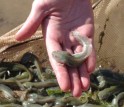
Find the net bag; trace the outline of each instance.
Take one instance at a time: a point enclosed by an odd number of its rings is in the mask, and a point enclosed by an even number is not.
[[[124,35],[124,23],[123,19],[124,17],[124,13],[122,10],[124,6],[124,1],[122,0],[101,0],[101,1],[96,7],[94,10],[95,29],[95,40],[94,38],[95,44],[97,55],[97,66],[102,67],[109,68],[118,71],[123,71],[124,69]],[[95,1],[96,0],[92,1],[95,2]]]

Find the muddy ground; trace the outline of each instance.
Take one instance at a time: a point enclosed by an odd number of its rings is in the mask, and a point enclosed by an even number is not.
[[[0,0],[0,35],[2,35],[7,32],[14,28],[25,21],[30,11],[32,2],[34,0]]]

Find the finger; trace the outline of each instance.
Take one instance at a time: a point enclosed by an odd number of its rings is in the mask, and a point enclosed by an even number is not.
[[[43,2],[39,2],[39,0],[35,0],[32,5],[32,8],[28,18],[27,19],[23,26],[16,34],[16,40],[20,41],[28,38],[35,32],[41,23],[46,14],[45,11],[45,4]]]
[[[51,38],[46,38],[46,45],[47,49],[50,62],[54,71],[60,87],[63,91],[68,91],[70,88],[70,79],[68,73],[68,72],[65,65],[63,64],[58,63],[54,60],[52,56],[52,52],[57,50],[61,50],[61,47],[59,43],[57,43],[59,42]]]
[[[86,65],[84,62],[83,65],[79,67],[79,72],[81,80],[82,88],[84,91],[88,90],[90,83],[90,79],[89,74],[87,70]]]
[[[93,72],[96,66],[96,57],[95,50],[93,48],[92,52],[86,61],[87,67],[88,72],[89,74]]]
[[[72,68],[68,67],[68,73],[70,77],[70,82],[71,80],[70,84],[71,82],[71,91],[73,96],[78,97],[82,94],[82,90],[80,78],[78,72],[79,71],[75,68]],[[68,42],[71,40],[67,40],[69,41],[64,43],[65,47],[64,45],[64,50],[70,52],[68,53],[73,54],[71,47],[72,44],[69,44],[72,42]]]
[[[88,89],[89,87],[89,83],[90,83],[89,79],[89,75],[87,69],[87,67],[85,61],[82,65],[82,66],[79,67],[79,75],[81,80],[82,88],[84,91]],[[82,51],[82,47],[83,46],[79,45],[75,47],[74,52],[77,53],[81,52]]]
[[[78,70],[74,68],[69,68],[68,70],[69,72],[71,84],[71,88],[72,94],[73,96],[78,97],[82,94],[82,90],[80,78],[78,72]]]

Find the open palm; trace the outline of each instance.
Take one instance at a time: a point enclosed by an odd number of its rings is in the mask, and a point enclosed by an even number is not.
[[[83,64],[78,68],[72,68],[68,67],[63,64],[58,63],[54,60],[52,56],[52,52],[58,50],[64,50],[69,52],[70,53],[77,53],[81,51],[82,51],[82,47],[71,35],[73,30],[74,31],[78,31],[82,35],[88,36],[93,45],[93,36],[94,32],[93,17],[91,5],[89,0],[35,0],[33,3],[31,12],[29,16],[21,29],[17,33],[16,39],[19,40],[23,40],[31,36],[36,31],[40,24],[42,25],[42,29],[43,33],[46,43],[47,50],[50,62],[56,75],[59,84],[61,89],[64,91],[72,90],[71,91],[74,97],[75,96],[80,96],[82,92],[82,91],[87,90],[88,87],[90,82],[89,78],[89,74],[94,70],[95,66],[95,60],[96,62],[94,48],[91,54]]]

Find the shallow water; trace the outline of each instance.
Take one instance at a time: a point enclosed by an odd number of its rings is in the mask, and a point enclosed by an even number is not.
[[[33,0],[0,0],[0,36],[4,34],[17,26],[25,21],[30,11],[32,3]]]

